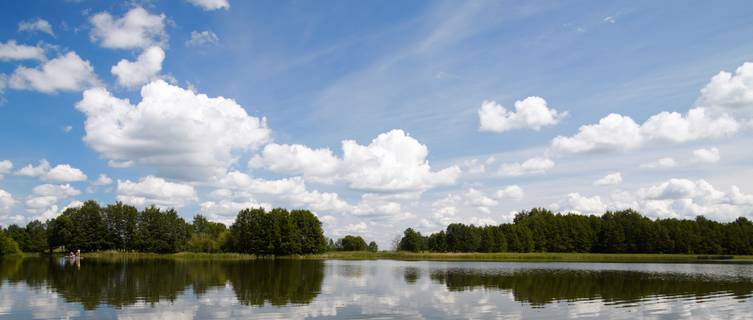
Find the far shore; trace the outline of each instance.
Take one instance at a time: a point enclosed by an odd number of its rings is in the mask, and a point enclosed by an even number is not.
[[[133,252],[109,251],[82,253],[82,258],[111,259],[149,259],[202,260],[223,260],[290,259],[315,260],[383,260],[432,261],[481,261],[544,262],[699,262],[722,261],[749,262],[753,263],[753,256],[676,254],[584,253],[551,253],[543,252],[521,253],[510,252],[494,253],[466,253],[408,252],[382,251],[378,252],[358,251],[334,251],[311,255],[273,256],[259,256],[251,254],[229,253],[208,253],[182,252],[165,254]]]

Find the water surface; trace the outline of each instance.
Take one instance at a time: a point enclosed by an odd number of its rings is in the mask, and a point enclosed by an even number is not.
[[[515,319],[526,318],[583,318],[646,319],[705,318],[732,319],[753,317],[753,265],[729,263],[679,264],[655,263],[557,263],[374,261],[312,261],[302,260],[226,261],[114,260],[83,259],[78,265],[64,259],[28,258],[0,260],[0,319],[42,319],[65,318],[124,319],[217,319],[240,318],[285,319],[321,318],[347,319],[360,318],[442,319],[473,318]]]

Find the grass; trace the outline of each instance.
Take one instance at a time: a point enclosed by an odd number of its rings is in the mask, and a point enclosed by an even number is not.
[[[338,251],[312,255],[275,256],[258,256],[250,254],[226,253],[205,253],[183,252],[167,254],[109,251],[83,253],[83,258],[134,259],[146,259],[150,258],[159,259],[194,260],[243,260],[266,259],[309,259],[332,260],[377,260],[381,259],[394,260],[455,261],[505,261],[562,262],[694,262],[720,260],[753,261],[753,256],[717,256],[682,254],[611,254],[589,253],[516,253],[512,252],[494,253],[441,253],[423,252],[419,253],[384,251],[379,252],[353,251]]]

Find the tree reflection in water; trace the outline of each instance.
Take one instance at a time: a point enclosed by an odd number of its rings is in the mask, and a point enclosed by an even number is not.
[[[13,284],[22,282],[33,288],[48,287],[69,302],[80,302],[86,310],[91,310],[102,304],[122,308],[141,301],[153,304],[163,300],[174,301],[181,293],[190,288],[198,297],[211,288],[231,285],[239,302],[246,305],[261,306],[267,303],[277,306],[291,304],[306,304],[313,300],[320,291],[324,276],[324,265],[323,261],[293,260],[221,261],[181,261],[170,259],[130,259],[126,260],[86,259],[79,268],[63,259],[51,258],[0,259],[0,283],[7,281]]]
[[[710,278],[703,275],[683,275],[683,274],[604,270],[553,270],[549,269],[487,272],[477,270],[459,269],[441,269],[431,271],[430,277],[435,283],[444,284],[451,291],[460,291],[480,289],[510,290],[516,301],[528,303],[534,306],[540,306],[559,301],[571,301],[601,299],[607,303],[628,304],[639,302],[646,298],[659,297],[696,297],[700,303],[703,297],[719,294],[730,294],[735,298],[741,300],[750,298],[753,291],[753,283],[750,279],[728,278]],[[406,276],[412,271],[406,270]]]

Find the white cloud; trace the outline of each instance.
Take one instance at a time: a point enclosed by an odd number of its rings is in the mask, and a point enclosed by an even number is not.
[[[90,36],[93,42],[98,42],[102,47],[116,49],[125,49],[144,48],[155,45],[164,45],[167,40],[167,35],[164,29],[166,16],[164,14],[156,15],[151,14],[141,7],[135,7],[128,11],[123,17],[115,19],[113,16],[106,12],[101,12],[89,18],[92,25]]]
[[[259,155],[255,155],[249,162],[249,166],[253,168],[265,168],[272,171],[293,174],[301,174],[305,177],[319,181],[330,182],[335,179],[340,167],[340,161],[328,148],[316,149],[312,149],[303,145],[282,145],[273,143],[265,146]]]
[[[154,166],[159,170],[160,176],[199,179],[223,175],[229,166],[237,161],[236,152],[252,150],[269,141],[270,133],[265,118],[252,117],[233,100],[220,97],[212,98],[157,80],[141,88],[142,101],[133,106],[128,100],[115,98],[104,88],[86,90],[76,108],[86,114],[84,141],[115,167],[124,167],[136,165]]]
[[[192,31],[190,39],[185,42],[185,46],[191,47],[192,46],[198,46],[211,44],[212,45],[217,45],[219,41],[218,36],[214,32],[206,30],[200,32],[196,31]]]
[[[37,60],[41,61],[46,60],[45,49],[39,46],[33,46],[21,45],[17,44],[15,40],[9,40],[4,43],[0,43],[0,61],[23,60]]]
[[[693,161],[699,163],[714,163],[719,162],[720,158],[720,154],[718,148],[705,148],[697,149],[693,151]]]
[[[529,97],[523,100],[515,102],[515,112],[509,112],[504,107],[493,101],[484,101],[478,112],[480,123],[479,131],[505,132],[509,130],[527,128],[539,130],[543,127],[557,124],[567,113],[548,108],[547,103],[543,98],[537,97]]]
[[[511,185],[497,191],[495,195],[498,199],[502,199],[521,200],[524,196],[524,192],[522,188],[516,185]]]
[[[13,166],[12,162],[8,160],[3,160],[1,161],[0,162],[0,180],[2,180],[3,179],[5,174],[9,174],[12,170]]]
[[[549,206],[554,210],[583,214],[595,214],[599,215],[605,213],[606,207],[602,202],[600,196],[587,197],[577,193],[569,193],[566,199],[558,203]]]
[[[363,233],[367,231],[369,226],[364,222],[354,223],[348,224],[340,228],[334,230],[333,234],[338,236],[353,235],[358,235]]]
[[[753,63],[746,63],[739,67],[734,75],[723,71],[716,75],[701,91],[701,95],[696,103],[697,107],[692,108],[684,115],[677,112],[661,112],[652,116],[640,126],[629,117],[617,114],[611,114],[601,119],[598,124],[594,124],[581,126],[577,134],[569,137],[559,136],[553,139],[552,148],[558,151],[572,153],[612,150],[628,150],[637,148],[649,142],[680,143],[729,136],[737,132],[748,119],[738,122],[726,112],[749,118],[753,109]]]
[[[113,183],[113,181],[110,177],[105,174],[99,174],[98,178],[92,183],[93,185],[100,186],[108,185]]]
[[[613,172],[615,173],[610,173],[594,182],[594,185],[604,186],[607,185],[613,185],[620,184],[623,180],[620,172]]]
[[[2,216],[10,214],[10,209],[16,202],[16,201],[10,193],[2,189],[0,189],[0,216]]]
[[[15,174],[21,176],[36,177],[41,176],[47,173],[50,169],[50,164],[45,158],[39,161],[37,166],[33,166],[31,163],[27,165],[18,170]]]
[[[666,169],[675,167],[679,164],[672,158],[668,157],[664,157],[656,160],[652,162],[646,163],[640,165],[640,168],[649,169]]]
[[[43,180],[66,182],[84,181],[88,178],[80,169],[72,167],[68,164],[62,164],[51,167],[49,163],[45,158],[39,161],[37,166],[29,164],[16,171],[14,175],[32,177],[39,177]]]
[[[137,182],[118,180],[117,183],[117,200],[129,204],[139,207],[154,205],[165,208],[169,207],[176,208],[180,208],[197,200],[196,192],[193,186],[179,183],[169,182],[162,178],[153,176],[146,176]]]
[[[456,166],[449,167],[438,171],[432,171],[427,159],[428,151],[427,147],[401,130],[396,129],[379,135],[368,145],[359,145],[355,140],[346,140],[342,142],[343,156],[344,178],[352,189],[376,192],[394,192],[417,191],[423,190],[438,186],[454,184],[460,173],[460,168]]]
[[[634,192],[625,192],[613,194],[611,207],[617,209],[632,208],[652,217],[669,218],[685,218],[692,219],[699,215],[703,215],[709,218],[719,221],[730,221],[740,216],[745,216],[749,218],[753,217],[753,195],[744,193],[736,186],[731,186],[728,192],[718,190],[709,183],[702,179],[694,181],[687,179],[672,179],[649,187],[641,188]]]
[[[132,88],[143,84],[155,79],[158,75],[162,68],[162,63],[165,57],[164,51],[160,47],[154,46],[146,49],[142,52],[134,62],[129,61],[125,59],[119,61],[116,65],[111,68],[111,73],[117,77],[118,84],[125,87]]]
[[[26,20],[19,22],[18,27],[18,31],[27,31],[32,32],[37,31],[46,33],[52,36],[54,36],[53,28],[49,22],[45,20],[40,18],[30,20]]]
[[[63,128],[64,133],[69,133],[73,128],[73,127],[69,125],[64,127]]]
[[[629,117],[616,114],[611,114],[599,120],[599,124],[584,125],[580,127],[577,134],[571,137],[557,136],[552,142],[552,146],[555,150],[574,153],[598,150],[621,149],[632,149],[641,145],[643,138],[640,132],[640,126]]]
[[[479,159],[473,158],[475,159],[465,160],[463,163],[463,168],[464,166],[466,172],[470,174],[477,174],[484,173],[486,170],[486,163],[480,162]]]
[[[186,0],[190,3],[196,6],[200,7],[205,11],[210,11],[214,10],[223,9],[228,10],[230,7],[228,0]]]
[[[236,171],[231,171],[225,176],[217,181],[217,185],[222,188],[232,190],[235,197],[250,199],[256,196],[261,195],[271,196],[276,199],[285,203],[296,206],[304,206],[315,211],[347,212],[355,208],[343,200],[335,193],[312,191],[307,190],[304,180],[300,177],[296,177],[273,180],[268,180],[251,177],[244,173]]]
[[[498,201],[488,196],[481,191],[473,188],[469,188],[463,195],[466,204],[475,207],[491,207],[496,206],[500,203]]]
[[[79,195],[81,192],[77,189],[69,184],[59,185],[47,184],[35,186],[32,190],[33,193],[39,196],[53,196],[61,199]]]
[[[229,225],[233,223],[239,211],[251,208],[263,208],[267,210],[272,209],[272,205],[267,203],[261,203],[251,199],[240,200],[226,199],[220,199],[213,201],[205,201],[200,204],[200,212],[210,220],[220,222]]]
[[[31,197],[24,202],[27,208],[27,211],[32,212],[41,212],[48,208],[52,207],[58,202],[59,198],[55,196],[35,196]]]
[[[737,68],[735,75],[725,71],[720,72],[712,78],[710,82],[701,90],[701,95],[698,101],[698,105],[709,108],[714,108],[737,113],[741,111],[746,112],[753,111],[753,63],[747,62]]]
[[[361,145],[353,140],[342,140],[343,158],[338,158],[328,149],[313,149],[300,145],[283,145],[271,144],[266,146],[260,155],[254,157],[249,163],[250,167],[259,168],[264,167],[273,171],[300,174],[321,182],[330,182],[336,179],[346,181],[351,189],[373,192],[411,192],[422,191],[437,186],[454,184],[460,173],[460,167],[454,166],[438,171],[432,171],[427,159],[428,148],[401,130],[397,129],[379,135],[368,145]]]
[[[55,93],[59,91],[79,91],[89,87],[97,85],[99,82],[92,66],[89,61],[81,59],[75,52],[69,52],[51,60],[44,62],[39,68],[29,68],[22,66],[16,68],[9,81],[10,88],[20,90],[34,90],[46,93]]]
[[[611,16],[608,16],[606,17],[601,21],[612,24],[616,23],[616,19],[615,18]]]
[[[710,115],[705,108],[695,108],[688,111],[688,113],[684,116],[676,112],[662,112],[651,117],[641,126],[641,132],[647,141],[652,140],[665,141],[677,143],[692,141],[709,138],[715,138],[727,136],[735,133],[739,128],[739,124],[732,118],[726,114],[718,115]]]
[[[501,165],[498,171],[498,174],[504,176],[517,176],[533,174],[542,174],[554,167],[555,163],[550,158],[535,157],[527,160],[522,163],[506,163]]]
[[[58,165],[49,170],[43,177],[44,180],[50,180],[64,182],[68,182],[83,181],[87,179],[87,176],[79,169],[73,167],[67,164],[61,164],[63,165]]]

